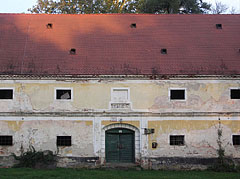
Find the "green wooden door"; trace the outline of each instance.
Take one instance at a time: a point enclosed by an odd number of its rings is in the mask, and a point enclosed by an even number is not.
[[[134,154],[135,156],[134,149],[134,131],[132,131],[127,129],[119,128],[115,128],[117,129],[113,129],[106,131],[106,142],[105,140],[106,148],[106,161],[109,162],[127,163],[131,163],[134,162],[135,159]]]

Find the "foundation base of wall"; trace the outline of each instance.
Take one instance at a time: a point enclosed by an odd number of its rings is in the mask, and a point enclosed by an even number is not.
[[[55,165],[48,166],[38,165],[37,163],[36,168],[53,168],[57,167],[66,168],[99,168],[97,167],[101,165],[98,165],[99,157],[58,157],[57,160],[57,164]],[[15,160],[14,157],[10,156],[0,156],[0,168],[9,168],[14,166],[14,165],[18,163],[19,162]]]
[[[8,168],[12,167],[16,164],[18,163],[14,158],[13,156],[0,156],[0,168]]]
[[[59,157],[57,161],[57,167],[68,168],[97,168],[101,165],[97,164],[101,162],[99,162],[99,157]]]
[[[133,163],[126,164],[122,163],[118,164],[119,163],[107,163],[101,164],[99,157],[58,157],[57,160],[57,165],[54,167],[69,168],[84,168],[95,169],[93,168],[116,169],[124,170],[133,169],[139,170],[143,169],[162,170],[204,170],[211,166],[215,163],[217,162],[217,158],[195,158],[173,157],[167,157],[149,158],[145,158],[141,160],[141,164]],[[11,156],[0,156],[0,168],[7,168],[12,167],[18,162]],[[236,158],[232,159],[228,159],[234,162],[234,164],[239,165],[240,165],[240,158]]]
[[[204,170],[213,165],[217,162],[217,158],[193,158],[175,157],[161,157],[159,158],[150,158],[149,160],[148,169],[159,170]],[[229,162],[233,161],[236,165],[239,165],[240,163],[240,159],[236,158],[234,159],[229,159]]]

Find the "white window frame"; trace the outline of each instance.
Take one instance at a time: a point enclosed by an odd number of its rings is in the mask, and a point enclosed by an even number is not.
[[[232,87],[230,88],[229,89],[229,96],[230,100],[240,100],[240,99],[232,99],[231,96],[231,90],[240,90],[240,87]]]
[[[132,109],[132,104],[130,100],[130,88],[124,87],[115,87],[111,88],[111,101],[109,103],[109,109],[113,109],[111,108],[111,104],[117,103],[124,104],[129,104],[130,106],[130,108],[125,108],[128,109]],[[123,102],[121,102],[113,101],[113,96],[114,90],[127,90],[128,94],[127,92],[128,97],[127,101]],[[124,108],[118,108],[121,109],[126,109]]]
[[[181,102],[187,101],[187,89],[185,88],[169,88],[168,93],[169,101],[183,101]],[[171,99],[171,90],[184,90],[184,99]]]
[[[14,100],[15,96],[15,88],[13,87],[0,87],[0,90],[13,90],[13,98],[11,99],[0,99],[0,101],[10,101]]]
[[[73,88],[61,87],[58,87],[54,88],[54,100],[57,101],[73,101],[73,95],[74,97],[73,92]],[[71,90],[71,99],[57,99],[57,90]]]

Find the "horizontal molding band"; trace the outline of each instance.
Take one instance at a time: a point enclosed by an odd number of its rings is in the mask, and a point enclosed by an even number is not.
[[[175,80],[179,79],[184,80],[194,79],[203,80],[207,79],[212,80],[240,80],[240,75],[0,75],[0,80]]]
[[[161,113],[141,112],[2,112],[1,114],[0,112],[0,117],[4,116],[7,117],[14,117],[12,116],[19,117],[240,117],[240,112],[167,112]]]

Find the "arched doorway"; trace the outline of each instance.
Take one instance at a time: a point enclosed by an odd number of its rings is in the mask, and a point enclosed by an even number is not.
[[[105,146],[106,162],[115,163],[131,163],[135,162],[135,132],[132,130],[125,128],[111,128],[113,129],[106,130],[105,133]]]

